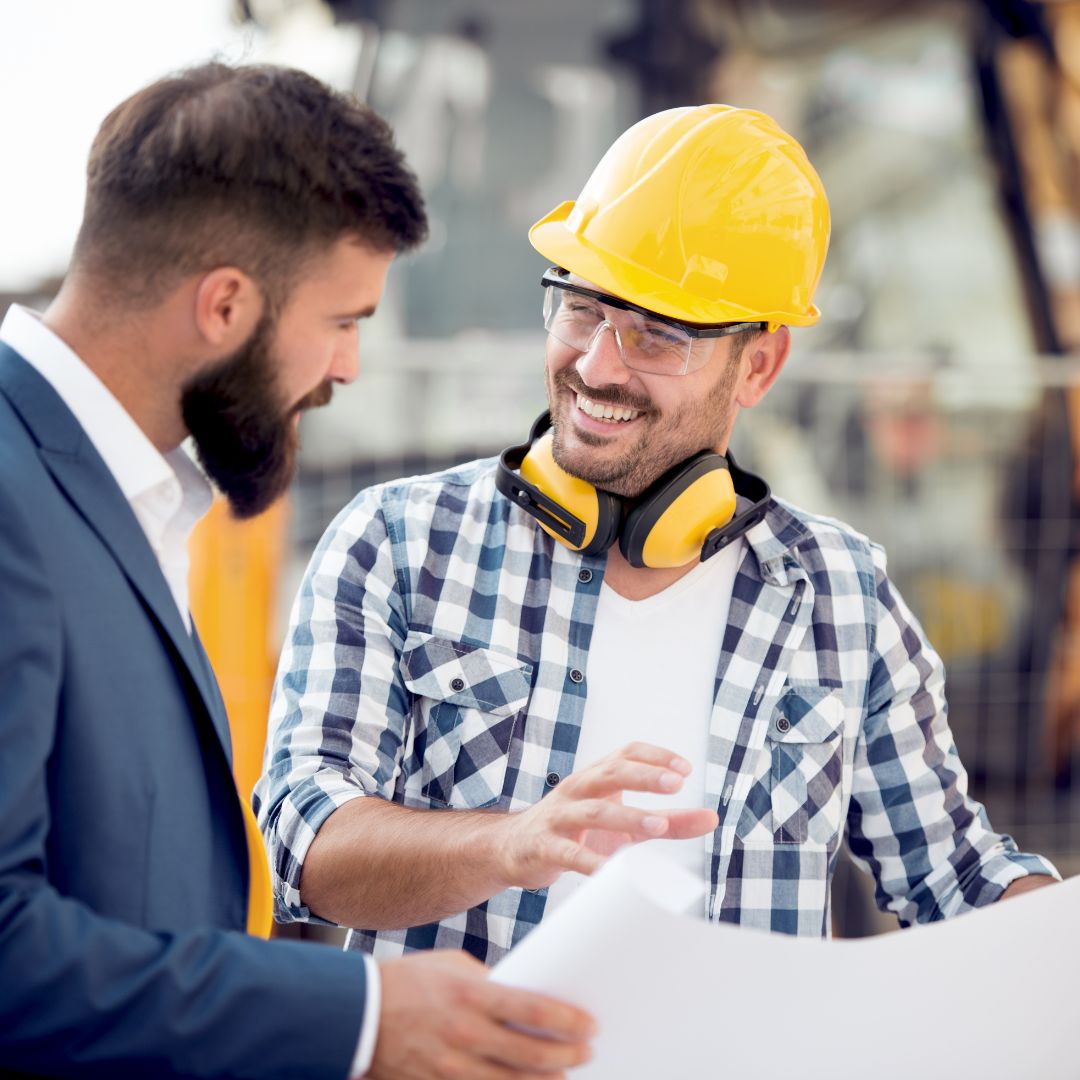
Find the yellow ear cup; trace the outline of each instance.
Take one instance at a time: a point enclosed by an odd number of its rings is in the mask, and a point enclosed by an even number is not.
[[[713,530],[726,524],[736,512],[736,498],[730,472],[725,468],[714,468],[695,479],[664,509],[646,537],[642,549],[642,558],[645,566],[657,568],[680,567],[699,558],[706,539]]]
[[[642,494],[627,514],[619,538],[620,550],[629,563],[636,567],[667,568],[679,567],[703,557],[703,549],[709,536],[729,523],[734,516],[737,505],[733,479],[725,456],[709,451],[703,451],[665,473]]]
[[[533,442],[518,470],[524,479],[535,486],[556,503],[581,520],[585,526],[584,541],[579,545],[570,544],[540,520],[541,527],[552,536],[576,550],[586,550],[596,538],[601,515],[601,502],[596,488],[587,482],[565,472],[554,460],[552,448],[552,432],[549,428],[540,438]],[[570,525],[569,518],[559,517],[565,524]],[[559,518],[557,510],[551,512]]]
[[[550,414],[546,411],[535,422],[526,443],[508,448],[500,455],[495,477],[496,489],[536,520],[543,530],[560,543],[586,556],[599,555],[615,543],[622,518],[621,503],[617,497],[567,473],[554,461]]]

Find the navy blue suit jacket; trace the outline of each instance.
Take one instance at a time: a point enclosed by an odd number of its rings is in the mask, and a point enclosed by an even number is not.
[[[173,1076],[345,1079],[354,1053],[366,994],[361,956],[298,942],[263,942],[246,936],[247,859],[243,824],[230,769],[230,743],[224,707],[205,655],[184,626],[160,567],[125,497],[83,430],[51,386],[18,354],[0,343],[0,1073],[123,1079]]]

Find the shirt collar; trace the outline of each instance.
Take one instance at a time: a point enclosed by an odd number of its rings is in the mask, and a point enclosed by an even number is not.
[[[211,489],[204,476],[181,447],[162,455],[110,391],[73,350],[42,322],[38,315],[19,305],[11,305],[0,328],[0,339],[16,351],[49,382],[75,417],[115,478],[129,503],[164,482],[179,482],[186,502],[190,502],[194,516],[209,507],[212,497]]]
[[[774,498],[768,504],[765,517],[744,535],[759,564],[762,578],[770,583],[783,586],[789,584],[792,571],[797,571],[794,576],[799,577],[805,576],[793,552],[797,545],[812,535],[805,525],[786,507]]]

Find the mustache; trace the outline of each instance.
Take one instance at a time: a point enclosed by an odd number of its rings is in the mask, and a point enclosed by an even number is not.
[[[292,411],[294,413],[299,413],[314,408],[324,407],[331,402],[333,394],[333,384],[328,380],[320,384],[297,402]]]
[[[651,401],[641,398],[617,386],[612,386],[599,390],[587,387],[583,384],[575,371],[564,369],[556,374],[554,382],[557,388],[564,388],[580,394],[595,403],[646,412],[651,410]]]

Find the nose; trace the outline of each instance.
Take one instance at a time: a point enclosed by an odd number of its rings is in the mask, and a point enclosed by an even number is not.
[[[596,388],[607,385],[626,383],[633,375],[623,362],[617,337],[617,331],[610,323],[604,322],[599,325],[586,351],[582,353],[576,362],[576,370],[585,385]]]
[[[348,384],[356,380],[360,367],[359,347],[355,336],[350,335],[348,339],[340,343],[336,348],[327,374],[328,378],[339,383]]]

